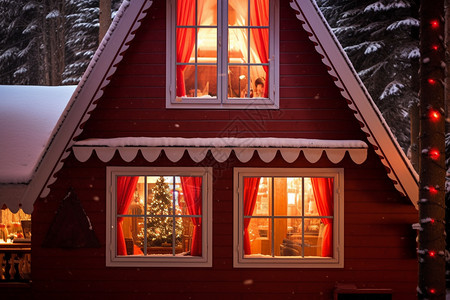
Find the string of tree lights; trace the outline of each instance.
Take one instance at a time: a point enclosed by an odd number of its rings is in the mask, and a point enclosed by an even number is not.
[[[418,233],[418,245],[417,252],[419,268],[417,293],[419,299],[445,299],[445,172],[445,134],[444,85],[445,71],[444,20],[443,16],[444,10],[443,0],[439,0],[432,3],[422,0],[420,10],[420,50],[421,54],[420,71],[420,125],[419,144],[421,156],[419,164],[419,222],[412,226]]]

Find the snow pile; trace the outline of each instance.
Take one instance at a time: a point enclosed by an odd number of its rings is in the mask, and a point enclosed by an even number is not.
[[[58,120],[65,108],[76,86],[43,87],[45,86],[0,86],[0,183],[25,183],[29,182],[53,130]]]

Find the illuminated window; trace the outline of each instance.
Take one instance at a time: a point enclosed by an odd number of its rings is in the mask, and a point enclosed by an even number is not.
[[[108,171],[108,184],[114,192],[108,200],[109,223],[108,228],[112,229],[107,241],[112,250],[108,254],[108,265],[129,266],[148,264],[148,266],[211,266],[211,247],[209,243],[211,232],[211,188],[207,188],[211,185],[210,170],[201,168],[160,168],[156,171],[149,171],[142,168],[130,168],[110,167]]]
[[[235,169],[235,183],[238,187],[238,193],[235,199],[235,250],[234,265],[238,267],[342,267],[343,259],[343,237],[342,233],[343,227],[343,208],[342,197],[343,171],[339,169],[243,169]]]
[[[278,26],[278,10],[276,1],[262,0],[231,0],[227,1],[205,0],[188,0],[178,1],[167,1],[168,20],[167,53],[167,83],[167,106],[189,108],[195,107],[224,108],[245,108],[249,107],[278,108],[278,90],[276,86],[278,79],[278,66],[276,33]]]

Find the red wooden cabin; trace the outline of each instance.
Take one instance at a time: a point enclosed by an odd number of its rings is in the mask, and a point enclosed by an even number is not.
[[[341,299],[357,294],[371,294],[374,299],[412,299],[416,293],[416,273],[415,234],[410,225],[416,222],[417,176],[312,0],[280,1],[257,0],[243,1],[134,1],[125,1],[72,98],[56,133],[28,187],[22,206],[32,211],[32,294],[37,298],[89,298],[160,297],[171,299]]]

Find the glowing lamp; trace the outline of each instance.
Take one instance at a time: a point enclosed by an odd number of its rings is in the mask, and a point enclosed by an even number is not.
[[[435,294],[436,293],[436,289],[432,288],[430,289],[429,290],[430,294]]]
[[[431,257],[435,257],[436,256],[436,252],[434,251],[429,251],[429,256]]]
[[[431,224],[434,224],[435,222],[434,218],[433,220],[432,218],[430,221]]]
[[[429,154],[430,158],[434,160],[438,160],[440,156],[440,152],[436,149],[431,149],[429,152]]]
[[[439,45],[433,45],[432,48],[433,50],[437,51],[439,47],[437,46]]]
[[[430,109],[429,112],[429,118],[433,121],[438,121],[440,118],[440,113],[437,111],[433,109]]]
[[[439,26],[439,22],[436,20],[432,20],[431,22],[431,26],[433,29],[437,29]]]
[[[432,85],[433,85],[437,82],[433,79],[431,77],[429,80],[428,78],[428,83]]]

